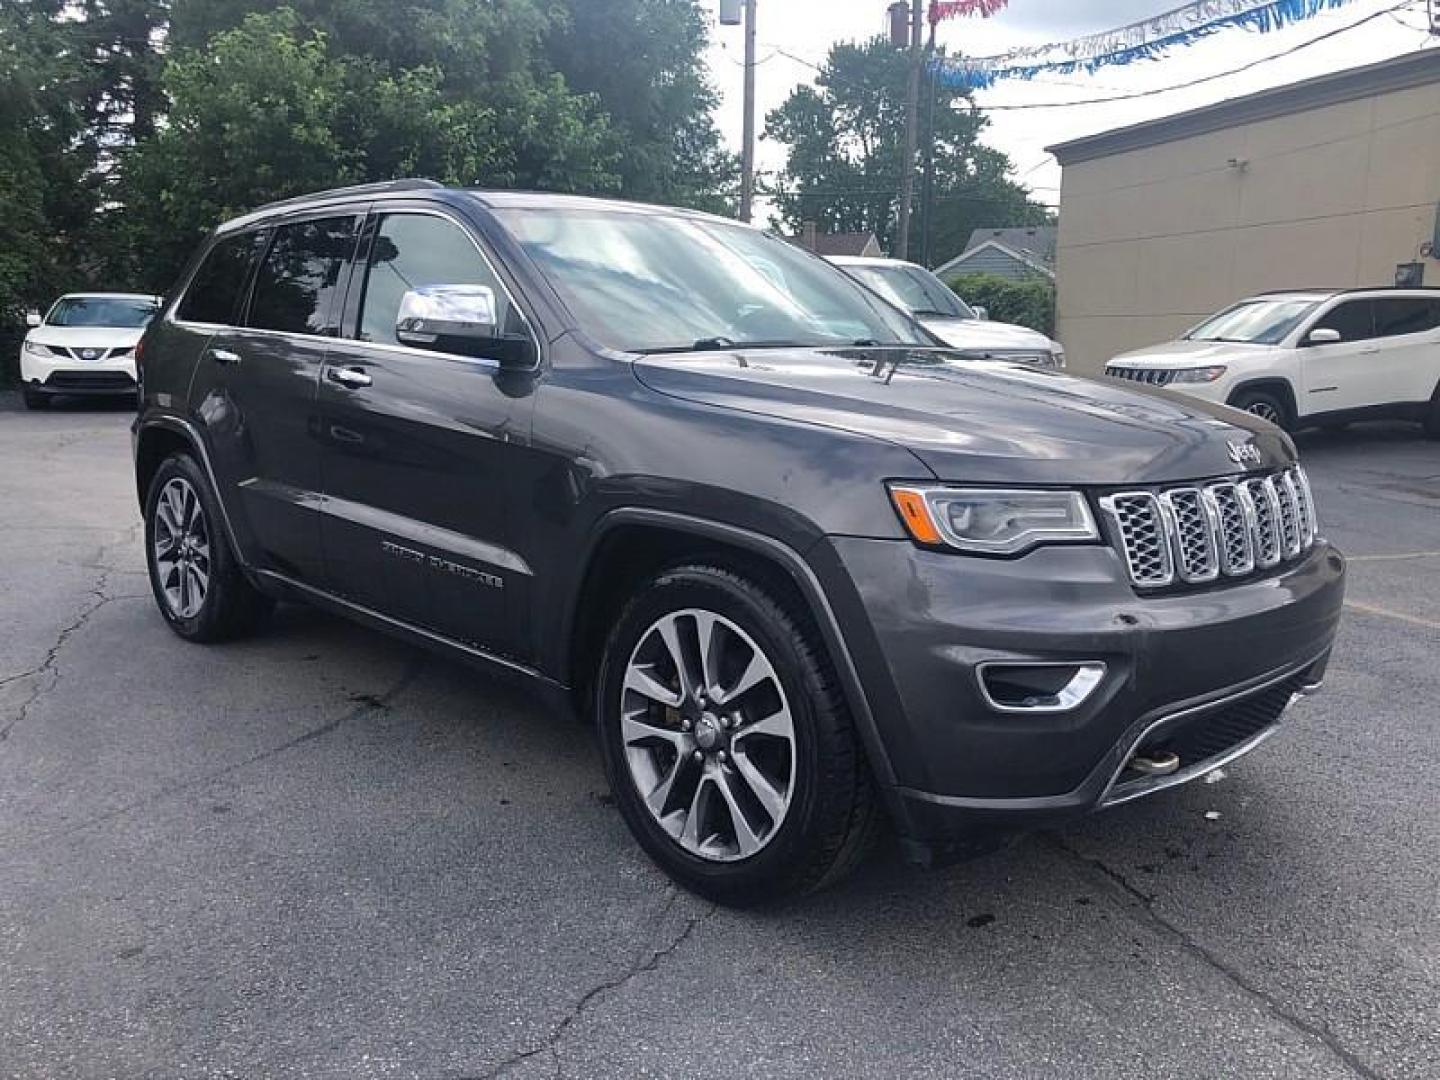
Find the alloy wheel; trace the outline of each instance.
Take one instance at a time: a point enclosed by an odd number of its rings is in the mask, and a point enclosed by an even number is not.
[[[641,635],[627,665],[621,695],[621,735],[630,777],[652,817],[678,846],[693,856],[721,863],[749,858],[765,847],[779,831],[794,796],[797,765],[794,719],[774,665],[754,640],[730,619],[705,609],[687,609],[664,614]]]
[[[202,608],[210,586],[211,566],[208,524],[197,492],[190,482],[175,476],[165,484],[156,502],[153,535],[153,552],[158,580],[170,613],[180,619],[192,619]]]
[[[1278,409],[1271,403],[1267,401],[1256,401],[1249,404],[1245,411],[1278,426],[1283,424],[1283,417]]]

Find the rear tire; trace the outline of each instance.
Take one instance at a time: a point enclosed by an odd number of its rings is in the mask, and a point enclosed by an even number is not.
[[[748,907],[817,890],[842,878],[861,862],[881,829],[882,815],[874,785],[831,661],[806,613],[793,610],[752,580],[718,566],[690,565],[664,572],[639,589],[617,620],[606,647],[597,684],[596,714],[607,774],[621,812],[640,845],[675,881],[717,903]],[[687,673],[682,675],[673,661],[678,647]],[[712,643],[702,661],[700,641]]]
[[[42,411],[48,409],[50,405],[50,395],[27,387],[23,391],[23,399],[25,407],[32,411]]]
[[[189,453],[178,452],[165,459],[151,481],[145,505],[145,539],[148,570],[157,605],[172,630],[186,640],[204,643],[231,639],[253,631],[273,607],[273,601],[256,590],[245,577],[226,536],[218,501],[203,470]]]
[[[1247,390],[1237,395],[1230,403],[1233,407],[1259,417],[1287,431],[1293,430],[1295,421],[1286,402],[1276,393],[1266,390]]]
[[[1440,440],[1440,391],[1437,391],[1430,404],[1429,411],[1423,423],[1424,432],[1429,438]]]

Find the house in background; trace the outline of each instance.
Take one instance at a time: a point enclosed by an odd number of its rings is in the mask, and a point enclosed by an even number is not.
[[[1016,281],[1043,278],[1053,281],[1056,245],[1058,229],[1055,225],[1006,228],[982,228],[973,231],[962,254],[937,268],[934,273],[946,280],[962,274],[985,273]]]
[[[1222,307],[1259,292],[1294,288],[1385,286],[1400,281],[1440,284],[1437,209],[1440,204],[1440,51],[1429,49],[1241,97],[1149,122],[1067,142],[1051,148],[1063,169],[1058,255],[1058,337],[1066,344],[1071,370],[1095,374],[1117,353],[1174,338]]]
[[[874,232],[820,234],[814,222],[805,222],[801,236],[789,238],[791,242],[811,252],[824,257],[881,257],[885,255]]]

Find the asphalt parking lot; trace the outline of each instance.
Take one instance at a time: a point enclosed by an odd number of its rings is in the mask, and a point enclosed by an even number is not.
[[[1353,557],[1349,609],[1325,692],[1294,710],[1287,730],[1219,781],[1120,808],[973,863],[930,874],[905,867],[889,848],[846,886],[779,910],[735,914],[676,891],[632,843],[608,796],[597,753],[584,731],[466,669],[309,610],[284,607],[263,637],[214,649],[185,645],[165,628],[147,591],[129,463],[129,412],[64,406],[36,415],[0,394],[0,1077],[962,1076],[971,1077],[1435,1077],[1440,1045],[1440,446],[1399,425],[1301,437],[1326,531]]]

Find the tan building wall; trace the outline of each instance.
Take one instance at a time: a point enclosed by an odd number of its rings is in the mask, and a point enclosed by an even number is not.
[[[1340,97],[1331,75],[1327,93],[1304,94],[1307,84],[1231,102],[1196,113],[1054,148],[1064,166],[1058,248],[1058,335],[1074,370],[1095,373],[1116,353],[1176,337],[1209,314],[1251,293],[1282,288],[1393,285],[1396,264],[1420,260],[1421,245],[1433,238],[1440,199],[1440,54],[1431,54],[1433,82],[1374,93],[1354,85],[1352,98],[1305,109],[1304,101]],[[1440,261],[1425,259],[1427,284],[1440,284]],[[1274,111],[1299,102],[1300,107],[1264,116],[1267,99]],[[1105,141],[1132,148],[1105,153]],[[1395,60],[1374,68],[1396,70]],[[1168,124],[1181,136],[1166,138]]]

